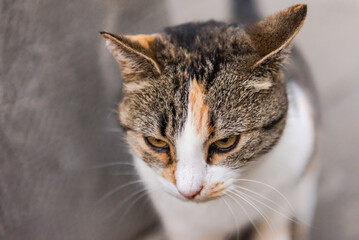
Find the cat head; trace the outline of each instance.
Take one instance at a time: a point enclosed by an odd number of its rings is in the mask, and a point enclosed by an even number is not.
[[[289,44],[300,29],[306,16],[306,5],[295,5],[246,28],[234,24],[230,25],[213,21],[197,23],[191,23],[165,29],[163,33],[148,35],[119,35],[105,32],[101,32],[109,49],[119,63],[124,80],[122,98],[119,105],[119,120],[125,131],[127,140],[133,153],[149,165],[157,174],[164,188],[178,197],[200,201],[220,197],[233,183],[233,179],[238,178],[248,164],[269,151],[275,146],[284,129],[288,106],[285,83],[281,70],[281,66],[289,50]]]

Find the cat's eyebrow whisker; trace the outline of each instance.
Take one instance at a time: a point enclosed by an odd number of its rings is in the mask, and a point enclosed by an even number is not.
[[[221,198],[222,200],[225,204],[229,210],[235,222],[236,226],[236,239],[239,240],[239,225],[232,208],[231,207],[228,203],[224,198]],[[228,196],[228,194],[225,195]]]
[[[117,109],[112,109],[111,112],[112,113],[118,114],[119,113]]]
[[[111,103],[109,104],[116,106],[119,104],[117,101],[111,101]]]
[[[228,195],[242,210],[245,214],[256,231],[262,240],[264,240],[263,236],[259,230],[257,225],[255,224],[253,220],[249,215],[248,213],[242,205],[236,198],[232,196],[233,194],[233,193],[230,189],[229,191],[230,195],[229,193]]]
[[[105,128],[104,131],[109,132],[118,133],[122,133],[122,130],[119,128]]]
[[[243,196],[241,191],[237,190],[235,190],[231,193],[240,198],[256,210],[263,218],[270,228],[273,233],[274,231],[273,226],[269,220],[266,214],[265,214],[251,201]]]
[[[109,162],[111,163],[107,163],[98,165],[92,167],[93,169],[97,169],[102,168],[114,166],[123,165],[133,166],[133,167],[135,166],[134,163],[128,162]]]
[[[267,187],[271,189],[281,196],[286,202],[293,212],[295,213],[295,209],[294,208],[286,196],[283,195],[279,190],[272,186],[266,183],[261,182],[256,180],[251,179],[247,179],[241,178],[239,179],[232,179],[235,181],[241,181],[255,183],[260,184]]]
[[[119,110],[111,109],[108,114],[106,118],[107,119],[108,119],[112,116],[111,115],[115,114],[113,115],[118,115],[119,114],[118,111]]]
[[[125,184],[119,186],[113,189],[106,194],[95,203],[95,205],[98,205],[99,204],[118,191],[124,188],[135,184],[143,183],[146,181],[140,180],[136,180],[129,182]]]

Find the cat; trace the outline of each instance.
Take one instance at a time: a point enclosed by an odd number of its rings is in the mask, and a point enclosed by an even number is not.
[[[167,28],[161,33],[146,35],[120,35],[101,31],[108,48],[120,65],[124,81],[119,108],[119,121],[125,133],[138,173],[144,181],[150,198],[161,220],[166,239],[177,240],[214,240],[225,239],[230,236],[243,239],[306,239],[314,210],[317,176],[318,172],[316,110],[306,89],[295,79],[287,79],[282,70],[291,48],[291,42],[303,25],[307,12],[307,4],[299,4],[281,11],[247,27],[214,21],[189,23]]]

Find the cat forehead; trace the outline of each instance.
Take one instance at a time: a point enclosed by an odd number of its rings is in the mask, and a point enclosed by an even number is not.
[[[275,111],[281,112],[282,108],[278,104],[285,105],[285,95],[282,87],[271,88],[273,79],[277,76],[272,76],[265,71],[249,69],[252,63],[258,57],[252,47],[245,33],[240,27],[228,25],[216,22],[209,22],[201,24],[187,24],[169,28],[156,41],[156,61],[162,66],[161,73],[158,77],[150,79],[141,79],[135,82],[125,83],[124,101],[131,106],[127,115],[131,115],[132,123],[146,135],[157,136],[164,135],[174,137],[181,132],[187,116],[189,101],[191,81],[196,80],[200,87],[203,101],[208,107],[208,123],[216,127],[216,131],[220,131],[224,134],[235,131],[241,131],[270,120],[274,116],[278,115]],[[253,78],[261,79],[258,86],[268,91],[262,95],[251,83]],[[264,114],[263,108],[273,113],[268,115]],[[267,105],[272,102],[277,109]]]
[[[250,68],[258,58],[257,52],[253,49],[248,38],[243,29],[235,25],[228,25],[219,22],[212,21],[203,23],[191,23],[169,28],[165,32],[158,40],[156,50],[157,60],[163,66],[162,75],[165,81],[172,80],[167,77],[174,78],[173,84],[187,84],[188,81],[195,78],[202,83],[207,90],[217,81],[221,84],[226,84],[230,87],[234,85],[233,78],[237,79],[235,85],[245,84],[245,81],[238,81],[238,79],[247,79],[250,75],[263,74],[255,69]]]
[[[190,110],[192,110],[197,126],[201,126],[206,125],[206,128],[214,130],[219,134],[224,136],[241,132],[270,121],[278,116],[284,111],[286,102],[285,91],[282,86],[278,86],[274,89],[267,89],[262,92],[244,83],[247,80],[237,78],[231,73],[217,75],[210,85],[206,87],[206,82],[187,73],[188,78],[172,76],[164,76],[159,79],[144,83],[135,83],[142,85],[135,87],[124,95],[123,105],[127,106],[126,114],[120,111],[120,114],[124,114],[129,116],[127,121],[140,131],[149,136],[161,136],[175,139],[182,131]]]

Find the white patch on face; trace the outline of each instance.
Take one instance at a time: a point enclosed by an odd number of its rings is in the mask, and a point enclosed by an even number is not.
[[[271,79],[267,77],[268,78],[266,78],[259,80],[254,80],[253,82],[248,85],[255,88],[258,90],[266,90],[272,87],[273,85]]]
[[[158,180],[160,184],[161,184],[164,190],[171,195],[172,195],[182,200],[186,200],[186,198],[180,194],[176,186],[171,182],[161,176],[158,176]]]
[[[208,107],[205,103],[204,90],[195,78],[191,83],[189,89],[189,97],[187,114],[187,118],[184,125],[183,131],[177,139],[176,141],[177,167],[175,173],[177,191],[183,196],[187,198],[190,198],[195,195],[194,199],[199,200],[204,200],[219,196],[230,184],[230,177],[234,178],[238,177],[238,173],[227,167],[221,166],[208,165],[205,158],[206,156],[204,144],[210,133],[211,129],[208,125]]]
[[[203,149],[204,140],[202,135],[197,132],[198,124],[200,124],[193,119],[192,106],[189,100],[187,113],[187,117],[186,121],[184,125],[184,130],[176,141],[176,145],[177,159],[178,160],[177,167],[175,174],[177,188],[180,193],[185,196],[190,196],[194,195],[201,190],[203,186],[203,182],[206,175],[206,171],[207,165],[205,161],[205,155]],[[191,83],[190,88],[191,92],[192,85]]]
[[[264,90],[269,89],[272,85],[272,83],[267,81],[262,81],[264,82],[259,82],[259,83],[252,85],[259,90]]]
[[[151,85],[147,82],[131,82],[127,83],[124,83],[124,89],[126,92],[139,91],[150,86]]]

